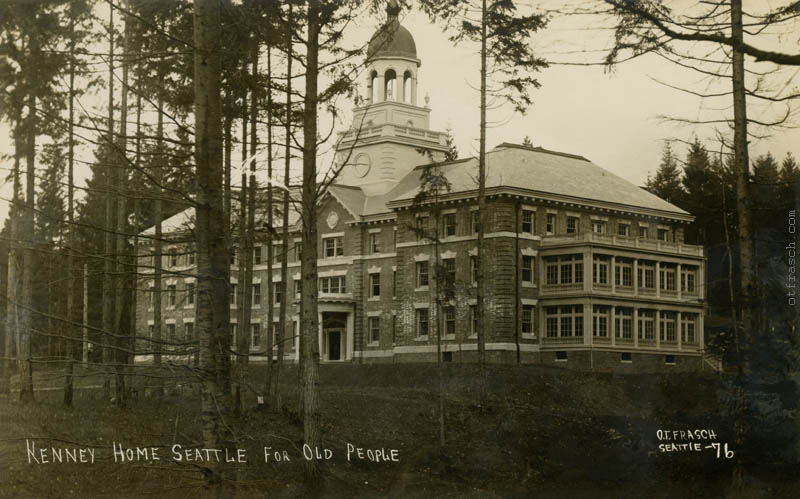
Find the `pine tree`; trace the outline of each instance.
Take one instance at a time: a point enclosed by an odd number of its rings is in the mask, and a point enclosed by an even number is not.
[[[646,185],[647,190],[672,204],[679,205],[685,195],[682,184],[681,177],[681,173],[677,159],[673,154],[671,146],[668,142],[663,148],[661,161],[654,178],[648,178]]]
[[[711,241],[709,233],[712,225],[718,223],[718,219],[714,219],[709,209],[709,202],[714,196],[713,174],[707,150],[697,137],[690,146],[684,166],[684,173],[682,181],[685,192],[681,207],[696,217],[687,234],[688,243],[704,245]]]
[[[447,146],[447,150],[445,153],[445,161],[452,161],[458,159],[458,152],[452,130],[449,125],[445,132],[446,134],[445,145]]]

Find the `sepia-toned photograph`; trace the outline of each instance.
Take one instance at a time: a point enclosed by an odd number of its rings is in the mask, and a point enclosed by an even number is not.
[[[800,498],[800,315],[796,277],[800,180],[800,1],[783,0],[0,0],[0,498],[698,498]]]

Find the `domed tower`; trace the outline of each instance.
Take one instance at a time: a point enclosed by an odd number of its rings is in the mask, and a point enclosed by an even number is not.
[[[398,17],[401,8],[391,0],[387,8],[387,21],[372,37],[367,49],[366,74],[367,96],[362,105],[354,108],[354,120],[350,130],[344,132],[337,151],[337,162],[348,161],[337,180],[339,184],[360,186],[367,195],[379,195],[388,191],[417,165],[429,163],[431,159],[418,151],[422,149],[432,151],[435,160],[441,160],[446,150],[444,133],[429,130],[429,107],[418,105],[417,80],[421,62],[417,55],[416,44],[410,32],[400,24]]]

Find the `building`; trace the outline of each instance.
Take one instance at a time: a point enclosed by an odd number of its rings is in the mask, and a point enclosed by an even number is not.
[[[684,229],[693,216],[577,155],[505,143],[488,152],[486,252],[489,257],[486,345],[488,359],[497,362],[529,362],[599,370],[698,370],[703,366],[704,260],[702,247],[683,244]],[[476,159],[444,162],[445,134],[429,129],[430,108],[418,102],[418,77],[421,64],[412,35],[390,14],[387,26],[374,36],[368,48],[367,102],[354,110],[354,126],[342,135],[337,155],[343,170],[321,199],[319,226],[320,351],[323,362],[392,362],[436,360],[439,327],[445,362],[476,360],[475,282],[477,227]],[[275,261],[273,303],[266,303],[267,265],[264,246],[255,247],[252,321],[245,330],[232,313],[233,334],[249,333],[255,357],[264,358],[267,307],[274,306],[276,323],[279,300],[289,299],[286,358],[296,360],[300,263],[299,227],[294,221],[289,260],[290,283],[280,284],[279,263]],[[166,221],[164,232],[175,234],[175,243],[166,247],[163,295],[165,338],[193,338],[194,292],[192,250],[178,237],[191,215],[186,211]],[[422,188],[421,173],[433,165],[451,186],[433,202],[414,201]],[[138,313],[139,335],[152,325],[152,279],[144,278]],[[232,308],[236,309],[236,278],[232,278]],[[234,277],[238,258],[232,255]]]

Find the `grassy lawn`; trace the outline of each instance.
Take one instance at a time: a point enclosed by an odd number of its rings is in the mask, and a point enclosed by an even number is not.
[[[324,463],[327,497],[723,497],[728,495],[734,459],[717,458],[714,449],[697,452],[659,452],[658,430],[714,429],[718,441],[733,447],[734,435],[721,407],[721,382],[713,375],[629,375],[589,374],[536,366],[490,366],[488,401],[481,409],[475,365],[449,364],[445,368],[446,447],[439,448],[436,366],[424,364],[321,366],[321,399],[324,445],[333,454]],[[154,397],[146,387],[157,379],[151,369],[137,369],[137,397],[122,411],[101,400],[102,389],[91,388],[76,390],[73,409],[61,407],[63,377],[57,372],[38,373],[36,386],[55,388],[37,393],[37,403],[22,407],[14,396],[0,398],[0,492],[5,497],[203,497],[199,463],[173,460],[172,445],[179,444],[184,449],[200,445],[199,396],[181,368],[169,372],[172,378],[163,397]],[[278,412],[257,408],[255,387],[263,385],[265,366],[252,366],[242,414],[227,419],[239,448],[245,448],[247,463],[226,465],[236,472],[240,497],[304,497],[302,428],[297,419],[296,368],[284,371],[282,389],[286,410]],[[748,497],[800,497],[794,476],[780,475],[770,463],[761,463],[746,479]],[[44,447],[93,447],[95,463],[28,463],[26,439]],[[160,461],[114,462],[112,441],[127,447],[156,448]],[[77,386],[101,386],[101,375],[77,370]],[[366,458],[378,448],[379,463]],[[264,446],[271,447],[269,463],[264,461]]]

